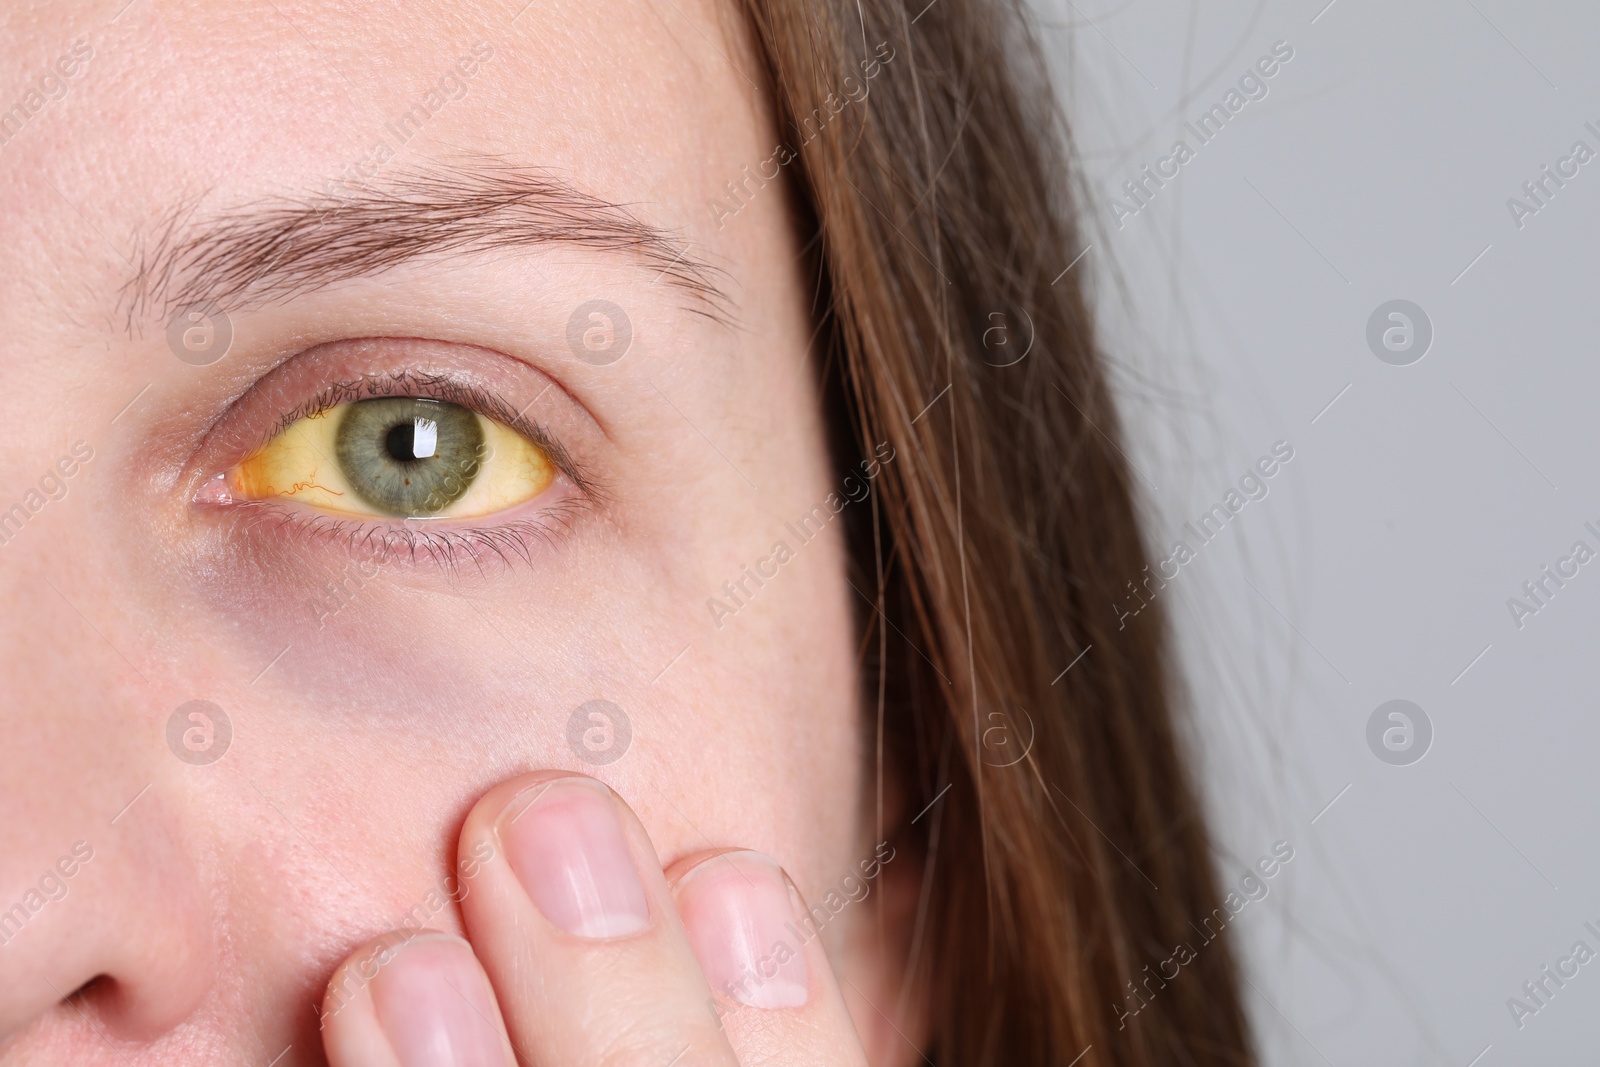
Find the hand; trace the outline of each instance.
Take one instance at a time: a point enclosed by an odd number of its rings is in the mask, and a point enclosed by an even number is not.
[[[866,1061],[827,959],[805,920],[805,905],[777,863],[755,852],[724,850],[688,856],[663,871],[647,833],[633,812],[605,786],[584,776],[547,772],[515,778],[492,789],[469,814],[459,839],[459,896],[470,941],[438,931],[398,930],[369,942],[346,959],[329,984],[323,1007],[323,1042],[332,1067],[672,1067],[783,1065],[857,1067]]]

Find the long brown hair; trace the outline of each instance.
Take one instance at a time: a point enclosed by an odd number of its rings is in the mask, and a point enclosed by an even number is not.
[[[865,675],[879,753],[907,794],[901,831],[923,859],[923,893],[908,979],[926,993],[932,1058],[941,1067],[1049,1064],[1253,1064],[1234,958],[1225,939],[1210,943],[1194,923],[1218,906],[1211,852],[1172,707],[1160,611],[1147,609],[1125,623],[1113,608],[1146,568],[1129,468],[1077,271],[1065,269],[1084,247],[1072,220],[1063,119],[1017,0],[800,0],[743,0],[783,134],[795,157],[787,168],[811,237],[819,328],[840,451],[858,457],[892,441],[899,458],[884,466],[870,521],[854,530],[854,581],[862,591]],[[1175,978],[1162,965],[1181,943],[1191,950]],[[1032,736],[1026,757],[1008,767],[994,752],[1019,752]],[[993,729],[1009,730],[1012,747],[993,748]]]

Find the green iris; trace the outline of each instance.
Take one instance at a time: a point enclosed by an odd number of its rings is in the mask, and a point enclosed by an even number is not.
[[[485,448],[485,435],[475,412],[450,403],[421,398],[392,397],[363,400],[349,405],[336,430],[336,458],[351,488],[367,505],[391,515],[405,517],[436,514],[463,496],[477,476]]]

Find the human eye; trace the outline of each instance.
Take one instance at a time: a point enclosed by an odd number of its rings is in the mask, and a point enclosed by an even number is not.
[[[527,366],[476,348],[416,340],[375,339],[318,346],[299,355],[247,388],[214,425],[195,460],[194,505],[227,523],[207,525],[213,536],[263,560],[292,558],[313,545],[343,546],[343,555],[377,559],[402,558],[414,564],[528,560],[555,543],[604,496],[587,463],[580,465],[564,438],[593,453],[597,442],[587,420],[559,384]]]
[[[554,483],[557,472],[548,454],[526,435],[481,412],[450,401],[423,396],[394,395],[345,401],[298,417],[222,477],[232,499],[243,501],[292,501],[338,515],[398,519],[477,519],[511,509],[539,496]]]

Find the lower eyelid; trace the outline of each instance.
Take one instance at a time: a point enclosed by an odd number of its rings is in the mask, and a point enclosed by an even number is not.
[[[284,545],[341,552],[357,563],[396,564],[408,567],[435,567],[452,572],[465,563],[481,569],[490,564],[535,564],[542,555],[557,550],[588,511],[587,499],[563,477],[528,505],[514,508],[486,522],[443,518],[409,520],[334,514],[289,500],[247,501],[228,510],[237,518],[235,536],[257,542],[257,551],[279,551]]]

